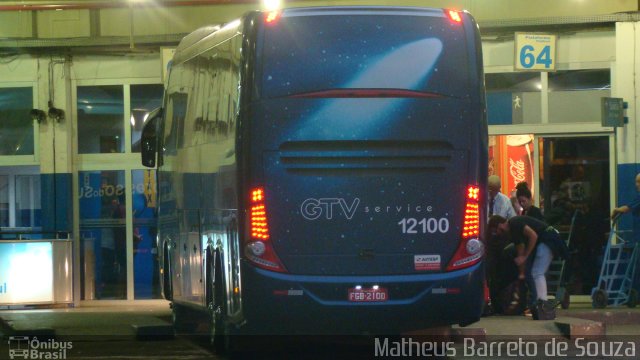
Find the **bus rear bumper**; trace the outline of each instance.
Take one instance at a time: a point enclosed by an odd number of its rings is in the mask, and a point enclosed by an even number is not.
[[[449,273],[383,276],[314,276],[283,274],[261,270],[245,263],[243,267],[243,313],[246,321],[240,333],[256,334],[394,334],[453,324],[469,324],[479,319],[483,309],[484,299],[484,263],[479,263],[469,268]],[[366,288],[376,287],[386,289],[388,297],[385,301],[359,302],[349,301],[349,290],[358,287]]]

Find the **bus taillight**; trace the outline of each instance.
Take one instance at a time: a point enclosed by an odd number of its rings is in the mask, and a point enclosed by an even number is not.
[[[483,245],[479,238],[480,222],[479,200],[480,196],[478,186],[469,186],[467,190],[466,202],[463,223],[461,241],[457,249],[446,270],[449,271],[457,270],[471,266],[479,262],[483,254]]]
[[[269,238],[268,218],[265,203],[265,194],[263,188],[256,188],[251,191],[250,206],[250,217],[249,240],[245,246],[245,256],[255,265],[264,269],[280,272],[285,272],[286,270],[281,262],[276,255]]]
[[[454,22],[458,23],[462,22],[462,17],[459,11],[453,10],[445,10],[445,11],[450,19],[451,20]]]
[[[275,10],[277,11],[272,11],[265,13],[264,17],[265,23],[271,24],[276,23],[280,16],[280,11]]]

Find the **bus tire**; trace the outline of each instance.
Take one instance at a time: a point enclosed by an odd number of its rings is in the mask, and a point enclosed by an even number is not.
[[[171,269],[170,266],[169,244],[165,243],[163,247],[163,255],[162,253],[163,261],[163,278],[162,276],[163,285],[162,289],[164,298],[167,300],[171,301],[172,299]]]
[[[464,320],[458,323],[460,324],[457,324],[461,327],[466,327],[479,321],[481,321],[480,320],[479,316],[478,318],[473,318]]]
[[[217,354],[225,354],[230,350],[230,345],[226,322],[226,308],[225,304],[226,294],[223,284],[224,284],[220,257],[218,253],[210,249],[207,253],[209,259],[207,267],[209,270],[207,298],[210,322],[210,341],[211,345]]]
[[[190,321],[189,310],[185,307],[174,302],[171,304],[172,312],[172,321],[175,333],[178,334],[189,333],[193,328],[193,323]]]

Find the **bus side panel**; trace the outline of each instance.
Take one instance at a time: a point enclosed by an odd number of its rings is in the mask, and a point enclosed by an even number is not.
[[[200,245],[200,232],[199,225],[201,182],[199,171],[200,166],[197,152],[190,146],[195,119],[193,113],[194,100],[198,98],[193,92],[189,92],[195,79],[196,62],[189,62],[173,67],[165,97],[165,106],[163,144],[163,164],[159,169],[159,181],[160,185],[159,198],[159,229],[160,241],[169,243],[170,272],[172,279],[173,301],[201,307],[203,303],[202,272],[200,265],[202,261],[202,249]]]
[[[160,168],[160,181],[163,187],[160,193],[160,241],[170,241],[170,267],[175,302],[206,310],[210,299],[206,297],[213,281],[208,271],[217,256],[219,266],[216,270],[221,272],[226,294],[231,294],[230,306],[225,307],[232,313],[239,313],[240,294],[234,294],[233,288],[240,288],[238,229],[237,211],[238,207],[238,179],[236,157],[237,122],[240,74],[240,37],[230,30],[231,38],[208,38],[198,45],[203,50],[197,56],[173,67],[165,97],[164,163]]]

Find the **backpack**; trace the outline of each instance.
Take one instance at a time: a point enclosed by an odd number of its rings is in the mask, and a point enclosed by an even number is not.
[[[531,310],[532,314],[533,320],[554,320],[556,316],[556,310],[555,312],[556,305],[554,301],[548,300],[544,300],[538,299],[537,301]]]
[[[570,251],[565,241],[561,237],[559,233],[556,229],[550,226],[545,230],[541,239],[541,242],[548,246],[553,253],[554,258],[559,258],[563,260],[568,260],[570,256]]]

